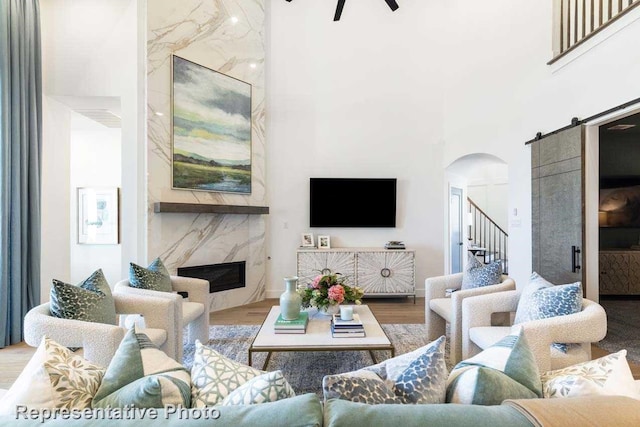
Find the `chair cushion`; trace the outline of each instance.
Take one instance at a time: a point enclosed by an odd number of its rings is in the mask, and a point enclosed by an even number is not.
[[[69,319],[115,325],[117,320],[114,300],[108,283],[101,269],[99,269],[77,285],[68,284],[53,278],[50,294],[50,311],[52,316],[65,319]]]
[[[98,389],[106,369],[90,362],[50,339],[44,336],[35,353],[10,389],[0,402],[0,415],[16,414],[16,405],[25,405],[29,409],[81,409],[90,408],[92,399]]]
[[[204,311],[204,305],[200,303],[190,302],[183,302],[182,307],[182,314],[183,326],[191,322],[201,315]]]
[[[373,404],[390,403],[410,403],[415,404],[438,403],[444,403],[447,373],[445,358],[445,337],[443,336],[437,340],[410,353],[404,354],[375,365],[356,371],[335,375],[328,375],[323,378],[323,391],[325,400],[336,398],[357,402]]]
[[[516,333],[509,335],[476,355],[457,364],[449,375],[447,390],[447,403],[481,404],[492,405],[501,403],[505,399],[542,397],[540,376],[534,355],[529,346],[521,329]]]
[[[160,259],[161,258],[157,258],[146,268],[142,267],[134,263],[130,263],[129,276],[129,281],[131,286],[136,288],[168,292],[172,292],[172,286],[170,276],[168,271]]]
[[[121,408],[126,406],[140,408],[162,408],[168,405],[174,405],[189,408],[191,403],[191,382],[189,372],[179,363],[168,356],[154,345],[145,334],[136,333],[132,327],[126,334],[109,365],[99,389],[93,399],[92,406],[96,408]]]
[[[452,318],[453,314],[453,306],[451,298],[440,298],[436,299],[429,300],[429,305],[430,309],[436,313],[448,322],[451,323]]]
[[[626,358],[626,350],[620,351],[600,358],[557,370],[550,371],[542,375],[544,398],[558,398],[594,395],[620,395],[640,399],[640,394],[638,390]]]
[[[532,275],[529,283],[523,291],[519,300],[515,318],[514,324],[518,324],[530,321],[578,313],[582,310],[582,289],[581,282],[563,285],[554,285],[543,278],[534,272]],[[559,350],[566,353],[568,348],[567,344],[561,343],[554,343],[554,346]]]
[[[469,329],[469,337],[472,342],[482,349],[486,349],[492,346],[511,333],[511,327],[489,326],[485,327],[476,327]]]
[[[469,289],[497,284],[501,282],[502,272],[502,263],[500,259],[487,264],[483,264],[474,256],[470,255],[463,276],[461,289]]]

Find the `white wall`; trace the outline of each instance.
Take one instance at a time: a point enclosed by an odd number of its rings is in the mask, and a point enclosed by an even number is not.
[[[332,22],[336,2],[271,2],[269,11],[268,85],[268,187],[270,204],[268,250],[270,261],[266,296],[278,296],[283,290],[282,278],[296,273],[296,250],[303,232],[330,235],[332,247],[382,247],[387,240],[403,240],[409,248],[416,249],[417,273],[416,286],[422,290],[425,277],[442,273],[444,266],[443,243],[444,204],[442,153],[442,49],[442,7],[436,2],[409,2],[392,13],[383,1],[351,0],[345,6],[341,21]],[[398,179],[397,227],[393,229],[375,229],[309,228],[309,177],[394,177]]]
[[[445,161],[451,161],[465,154],[477,151],[479,147],[506,160],[509,166],[509,213],[518,208],[518,218],[510,216],[510,273],[519,285],[526,283],[531,270],[531,226],[530,151],[523,143],[533,138],[538,131],[547,132],[568,124],[573,116],[584,118],[638,97],[640,90],[640,58],[637,47],[640,39],[640,9],[636,9],[602,35],[595,38],[575,54],[553,65],[545,65],[551,58],[551,42],[552,2],[513,1],[479,2],[453,0],[447,2],[449,27],[453,29],[448,38],[447,71],[444,121]]]
[[[76,113],[72,113],[70,139],[70,220],[70,279],[72,283],[77,283],[86,278],[97,269],[102,269],[108,282],[112,284],[122,279],[121,272],[121,245],[91,245],[78,243],[78,229],[77,216],[78,208],[77,187],[121,187],[121,129],[107,128]]]

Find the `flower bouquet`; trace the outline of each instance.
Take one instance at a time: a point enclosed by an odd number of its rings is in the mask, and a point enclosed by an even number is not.
[[[361,299],[364,295],[364,291],[360,287],[346,285],[344,276],[337,274],[318,275],[313,281],[304,287],[299,288],[298,291],[302,298],[302,308],[315,307],[321,310],[326,310],[331,306],[336,306],[344,302],[349,303],[362,304]]]

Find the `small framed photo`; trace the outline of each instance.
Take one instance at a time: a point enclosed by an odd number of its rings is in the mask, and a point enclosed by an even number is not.
[[[318,248],[321,249],[329,249],[331,248],[330,241],[330,236],[326,235],[322,236],[318,236]]]
[[[77,188],[78,196],[77,200],[78,214],[78,243],[83,244],[119,244],[119,189],[116,187],[108,188]]]
[[[301,246],[304,247],[315,247],[314,238],[313,233],[303,233],[301,237]]]

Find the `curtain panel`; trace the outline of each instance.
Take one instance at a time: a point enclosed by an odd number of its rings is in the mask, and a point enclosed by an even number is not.
[[[20,342],[23,335],[23,318],[27,311],[40,302],[40,194],[42,114],[41,52],[39,6],[38,0],[0,0],[0,134],[1,138],[0,163],[0,347]]]

